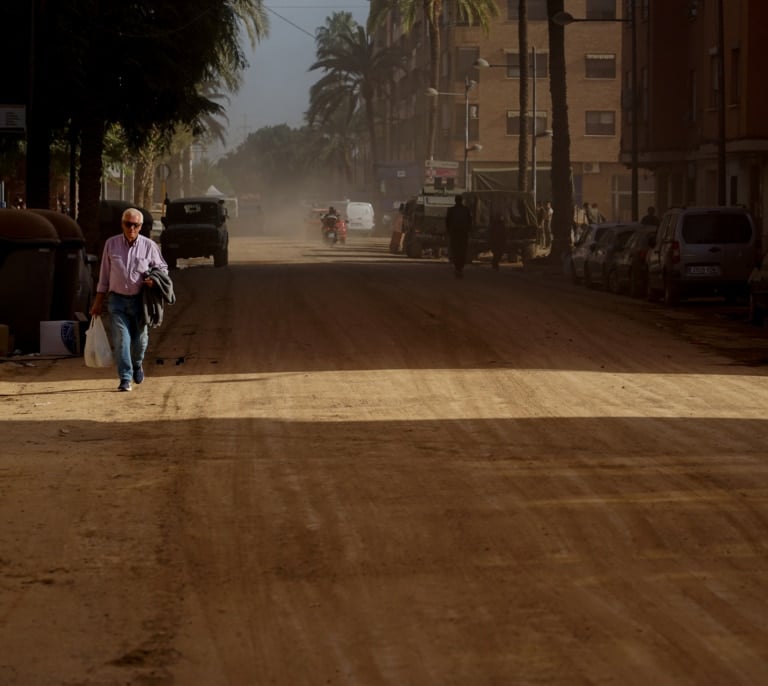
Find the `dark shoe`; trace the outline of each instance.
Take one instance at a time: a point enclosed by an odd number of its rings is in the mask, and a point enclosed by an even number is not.
[[[124,380],[120,382],[120,383],[117,390],[123,392],[128,392],[132,391],[132,385],[130,381]]]
[[[133,377],[134,382],[138,385],[142,383],[145,377],[143,366],[140,366],[134,370]]]

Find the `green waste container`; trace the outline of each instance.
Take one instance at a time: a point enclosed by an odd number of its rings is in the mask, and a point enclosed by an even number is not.
[[[0,323],[8,326],[14,341],[13,349],[26,353],[39,352],[40,344],[40,322],[49,320],[52,300],[56,249],[60,243],[57,231],[48,219],[28,210],[0,209]]]

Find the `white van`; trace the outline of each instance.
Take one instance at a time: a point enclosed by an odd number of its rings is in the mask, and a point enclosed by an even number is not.
[[[374,210],[371,203],[350,201],[346,206],[346,212],[348,235],[357,233],[359,235],[371,235],[375,227]]]

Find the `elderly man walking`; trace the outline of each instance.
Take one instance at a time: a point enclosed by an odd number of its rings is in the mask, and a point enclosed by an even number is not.
[[[143,223],[143,215],[139,209],[131,208],[123,212],[121,224],[122,232],[106,240],[102,256],[97,291],[91,310],[92,317],[102,315],[105,298],[108,308],[114,353],[120,383],[117,391],[132,391],[132,383],[141,384],[144,379],[143,359],[148,345],[148,334],[142,294],[142,289],[156,287],[155,281],[148,275],[155,269],[167,274],[167,265],[157,244],[152,240],[139,234]]]

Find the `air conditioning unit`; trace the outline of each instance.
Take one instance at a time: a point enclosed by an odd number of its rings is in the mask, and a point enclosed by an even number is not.
[[[583,174],[596,174],[600,173],[600,166],[598,162],[584,162],[583,165]]]

